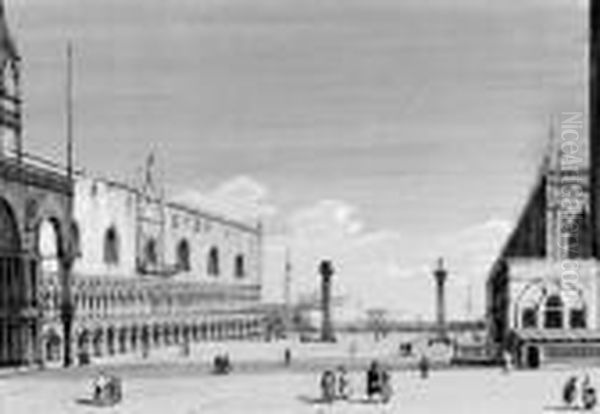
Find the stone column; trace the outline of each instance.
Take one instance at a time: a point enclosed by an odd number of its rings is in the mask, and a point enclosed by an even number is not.
[[[60,273],[61,295],[61,304],[60,313],[63,330],[63,342],[64,346],[63,357],[63,365],[66,367],[73,365],[73,357],[72,348],[73,342],[72,329],[75,312],[72,299],[71,288],[71,275],[73,260],[67,252],[67,257],[63,257],[60,261]]]
[[[334,271],[332,264],[330,261],[325,260],[320,263],[319,270],[321,277],[321,306],[322,316],[321,337],[321,341],[326,342],[334,342],[335,340],[331,312],[331,281]]]
[[[444,267],[444,263],[442,257],[438,261],[438,265],[434,272],[434,276],[436,283],[436,326],[438,335],[440,339],[446,339],[445,301],[445,282],[447,278],[447,271]]]

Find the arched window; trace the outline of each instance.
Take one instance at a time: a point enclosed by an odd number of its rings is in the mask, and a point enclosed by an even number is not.
[[[563,309],[564,307],[562,299],[557,295],[552,295],[547,298],[545,305],[545,318],[544,327],[550,329],[559,329],[563,327]]]
[[[113,265],[118,264],[119,260],[119,237],[117,232],[114,226],[112,226],[105,232],[104,245],[104,261],[106,264]]]
[[[218,276],[220,272],[219,265],[219,252],[217,248],[213,246],[213,247],[210,248],[208,255],[208,264],[207,271],[208,275],[213,276]]]
[[[178,243],[176,255],[177,255],[177,269],[184,271],[188,271],[191,269],[190,262],[190,249],[188,241],[185,238]]]
[[[157,256],[156,241],[152,238],[151,238],[146,242],[145,249],[145,253],[144,251],[145,259],[147,264],[156,265],[158,260]]]
[[[48,219],[45,219],[40,223],[38,233],[38,248],[42,261],[42,267],[44,271],[54,272],[58,270],[59,266],[59,245],[60,241],[57,227],[53,221]]]
[[[532,307],[528,307],[523,310],[522,317],[522,327],[525,328],[536,328],[537,326],[537,311],[536,309]]]
[[[71,230],[72,244],[73,252],[76,256],[77,257],[81,257],[82,255],[82,250],[80,232],[78,224],[74,221],[71,226]]]
[[[234,265],[234,273],[236,278],[241,278],[245,277],[246,273],[244,256],[245,255],[239,254],[235,256]]]

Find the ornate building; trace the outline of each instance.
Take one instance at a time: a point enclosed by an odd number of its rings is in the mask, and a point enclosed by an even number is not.
[[[0,1],[0,150],[0,365],[24,365],[56,361],[70,364],[77,355],[84,359],[136,352],[147,354],[155,348],[198,341],[259,338],[263,335],[264,320],[260,305],[261,281],[261,227],[258,221],[246,222],[165,199],[154,181],[149,166],[143,185],[134,186],[95,177],[69,174],[71,170],[22,152],[21,100],[19,84],[20,58],[8,31],[2,1]]]
[[[81,177],[75,181],[74,211],[75,259],[73,264],[71,293],[74,305],[73,346],[77,354],[91,354],[97,357],[129,352],[148,351],[153,348],[195,341],[256,338],[263,335],[262,315],[259,310],[261,280],[260,275],[261,232],[259,223],[248,224],[205,212],[193,207],[166,201],[149,186],[135,188],[119,183],[97,178]],[[43,313],[43,352],[45,360],[60,360],[63,340],[61,333],[59,276],[51,226],[42,223],[40,245],[43,261],[40,294]]]
[[[514,353],[517,360],[523,365],[536,366],[543,362],[581,357],[600,357],[600,322],[598,262],[593,258],[593,230],[591,216],[591,196],[593,192],[589,185],[589,165],[582,140],[579,155],[570,158],[562,150],[566,134],[562,140],[552,140],[537,181],[513,232],[508,239],[492,269],[487,282],[487,317],[490,342],[497,351],[508,350]],[[584,133],[579,130],[583,115],[563,116],[563,128],[577,128],[577,134]]]

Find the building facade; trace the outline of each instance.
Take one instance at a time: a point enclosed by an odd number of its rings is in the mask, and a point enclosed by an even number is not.
[[[75,181],[74,203],[75,257],[73,264],[71,293],[74,307],[72,346],[76,353],[101,357],[130,352],[150,352],[153,348],[200,341],[261,338],[264,333],[264,319],[259,309],[261,288],[261,231],[259,222],[250,224],[232,220],[185,205],[167,201],[147,186],[136,188],[104,179],[81,177]],[[42,261],[40,293],[43,312],[42,333],[44,361],[60,361],[64,350],[60,313],[60,283],[56,251],[52,242],[56,236],[49,225],[41,228],[40,246]]]
[[[262,338],[265,323],[260,304],[261,290],[261,227],[258,220],[236,220],[214,212],[165,199],[153,179],[151,168],[147,168],[144,184],[134,186],[82,174],[71,175],[72,170],[23,152],[21,138],[20,57],[8,31],[3,4],[0,0],[0,366],[63,363],[70,364],[77,355],[82,363],[90,359],[137,352],[148,355],[156,348],[199,341]]]
[[[534,366],[553,361],[596,358],[600,356],[600,274],[597,260],[593,256],[593,224],[591,218],[591,198],[594,191],[589,184],[589,164],[585,155],[579,155],[580,164],[570,166],[558,140],[554,140],[545,157],[539,177],[515,227],[493,267],[487,281],[487,321],[490,344],[497,356],[506,351],[511,352],[519,364],[526,366]]]

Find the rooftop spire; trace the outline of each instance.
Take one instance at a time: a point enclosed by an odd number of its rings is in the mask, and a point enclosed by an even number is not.
[[[5,63],[9,60],[18,60],[19,58],[18,52],[15,44],[10,33],[8,26],[4,4],[4,0],[0,0],[0,65],[4,66]]]

